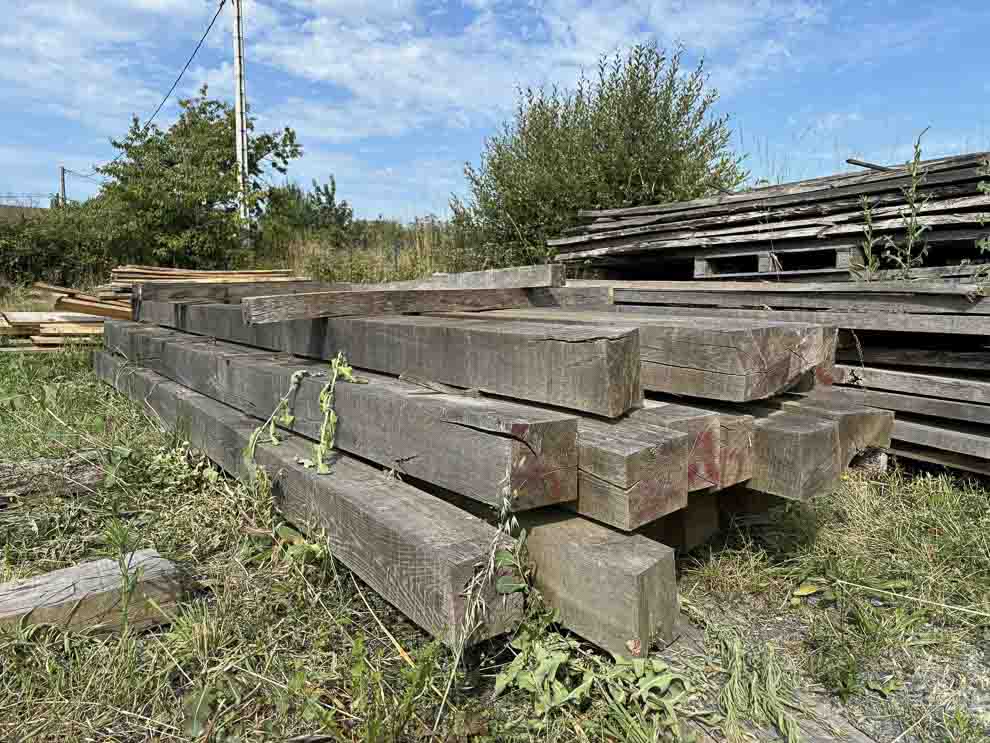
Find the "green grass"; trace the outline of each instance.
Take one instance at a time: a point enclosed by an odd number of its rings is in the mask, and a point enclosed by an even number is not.
[[[897,734],[921,719],[904,740],[980,741],[987,721],[967,711],[959,695],[933,706],[902,694],[912,666],[948,665],[987,641],[990,586],[987,492],[976,485],[932,476],[852,477],[840,490],[817,503],[739,524],[724,541],[682,559],[685,611],[703,628],[697,645],[676,644],[638,664],[618,664],[558,629],[532,592],[526,621],[518,635],[474,648],[460,665],[333,558],[333,546],[315,536],[304,537],[279,520],[264,481],[251,488],[229,479],[133,404],[94,379],[86,352],[73,350],[43,356],[0,357],[0,456],[8,461],[97,449],[107,478],[94,492],[72,497],[47,495],[0,510],[0,582],[150,546],[178,564],[199,588],[185,597],[170,626],[116,637],[32,627],[0,632],[0,740],[276,740],[319,733],[335,740],[428,740],[436,724],[440,740],[639,741],[669,740],[692,729],[716,730],[743,741],[744,731],[774,731],[799,741],[808,695],[818,689],[897,724]],[[452,673],[451,693],[436,721]]]

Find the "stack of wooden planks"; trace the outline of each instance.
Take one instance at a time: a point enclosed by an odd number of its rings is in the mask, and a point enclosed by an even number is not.
[[[511,513],[523,528],[537,585],[569,629],[615,654],[644,655],[656,637],[670,639],[678,612],[673,549],[690,548],[712,537],[739,494],[758,493],[805,501],[833,486],[858,450],[888,445],[893,415],[861,405],[808,401],[787,391],[833,365],[835,330],[813,323],[647,317],[615,312],[611,287],[565,285],[561,266],[540,266],[456,275],[384,286],[321,287],[288,282],[247,285],[187,284],[180,288],[144,283],[134,295],[135,322],[108,321],[104,347],[93,359],[98,374],[238,477],[253,477],[257,465],[269,472],[277,505],[302,530],[326,535],[337,557],[421,627],[452,644],[460,641],[478,566],[488,565],[493,546],[513,542],[500,528],[498,513]],[[521,609],[516,597],[497,596],[489,581],[479,587],[489,609],[468,641],[477,642],[515,626]],[[325,406],[332,360],[343,353],[358,379],[335,380],[332,417]],[[323,463],[313,448],[324,435],[333,420],[333,450]],[[269,443],[268,424],[279,429],[279,446]],[[254,445],[254,462],[245,461],[244,450]]]
[[[585,210],[578,213],[587,222],[548,242],[560,261],[610,269],[614,278],[633,278],[627,274],[634,269],[637,277],[673,279],[698,278],[849,278],[851,268],[861,264],[865,224],[864,201],[870,206],[873,235],[900,239],[904,233],[905,190],[912,182],[907,165],[864,173],[842,174],[678,203],[626,208]],[[933,246],[924,265],[946,266],[979,256],[974,243],[989,234],[990,195],[981,193],[977,185],[988,177],[988,152],[922,162],[918,224],[926,228],[924,239]]]
[[[56,351],[67,346],[94,345],[102,343],[103,325],[104,317],[71,312],[38,312],[6,311],[0,313],[0,353],[32,353]]]
[[[71,288],[58,286],[42,282],[36,282],[33,287],[54,296],[54,306],[55,310],[84,313],[117,319],[131,319],[130,299],[106,299]]]
[[[274,281],[292,279],[293,271],[286,269],[230,271],[193,270],[153,266],[133,265],[125,265],[112,269],[110,283],[97,287],[96,294],[99,299],[109,301],[121,300],[129,303],[135,284],[148,281],[225,283]]]
[[[977,276],[953,281],[923,276],[917,280],[807,283],[731,282],[573,282],[586,288],[608,286],[616,302],[615,310],[627,316],[669,319],[710,315],[722,322],[774,322],[825,323],[842,329],[838,336],[837,365],[833,368],[819,366],[819,381],[834,383],[832,388],[818,388],[810,393],[820,405],[856,404],[895,411],[892,451],[901,456],[990,475],[990,300]]]

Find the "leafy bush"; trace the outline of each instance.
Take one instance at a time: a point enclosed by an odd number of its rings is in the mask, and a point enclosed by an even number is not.
[[[484,267],[540,262],[549,256],[544,242],[574,223],[578,209],[627,207],[696,198],[737,187],[746,177],[740,161],[729,149],[730,131],[727,117],[711,115],[718,93],[708,85],[702,62],[689,75],[682,72],[682,48],[671,54],[653,44],[634,46],[626,56],[601,57],[595,79],[581,78],[575,90],[528,88],[520,92],[513,121],[504,123],[502,131],[488,139],[478,168],[468,164],[464,170],[470,186],[470,202],[451,201],[458,222],[480,232],[484,243],[476,262]]]
[[[126,137],[112,143],[120,151],[116,159],[96,170],[106,179],[97,195],[85,202],[47,210],[36,216],[0,224],[0,277],[18,281],[41,279],[74,285],[105,277],[109,268],[122,263],[149,263],[191,268],[228,268],[248,264],[254,257],[240,237],[242,228],[236,206],[238,189],[232,106],[209,98],[205,86],[197,97],[180,101],[181,115],[169,129],[142,125],[135,118]],[[253,133],[249,141],[249,206],[255,218],[264,214],[270,189],[261,177],[267,167],[284,174],[290,160],[302,154],[292,129],[271,133]]]

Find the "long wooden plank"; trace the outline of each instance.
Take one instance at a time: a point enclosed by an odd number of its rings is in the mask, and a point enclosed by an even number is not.
[[[894,423],[893,438],[898,441],[987,460],[990,464],[990,428],[942,421],[935,422],[922,418],[901,414]]]
[[[132,314],[131,309],[114,303],[100,303],[80,300],[68,297],[62,297],[55,301],[55,310],[73,311],[118,319],[130,319]]]
[[[990,406],[961,400],[949,400],[918,395],[895,393],[856,387],[819,387],[814,390],[814,394],[819,397],[829,396],[837,399],[894,411],[898,414],[902,412],[964,422],[978,423],[990,425]]]
[[[457,273],[441,273],[419,279],[368,284],[347,283],[346,288],[363,291],[376,290],[451,289],[510,289],[560,287],[565,285],[565,272],[562,266],[551,264],[535,265]]]
[[[751,245],[800,240],[825,240],[853,235],[862,235],[864,226],[857,224],[840,224],[826,227],[805,227],[764,232],[757,235],[748,234],[734,235],[714,235],[700,234],[695,236],[665,239],[661,236],[654,239],[621,238],[603,246],[573,251],[563,254],[569,260],[607,255],[664,251],[689,248],[703,254],[704,248],[732,245]],[[990,220],[990,213],[973,213],[923,216],[917,218],[918,225],[929,229],[940,227],[958,227],[979,228]],[[904,230],[904,219],[899,218],[875,221],[872,226],[875,232],[895,231]]]
[[[141,320],[257,347],[319,358],[332,358],[342,350],[354,366],[392,374],[411,374],[444,383],[528,401],[539,402],[615,418],[636,405],[641,400],[638,332],[633,329],[611,329],[521,322],[501,322],[420,317],[346,318],[295,321],[259,326],[244,325],[239,306],[231,305],[142,302]]]
[[[567,506],[581,514],[624,531],[631,531],[648,522],[684,507],[688,498],[688,468],[689,438],[686,434],[635,419],[610,421],[582,418],[578,422],[579,474],[577,502]]]
[[[919,367],[925,367],[939,369],[990,372],[990,348],[981,350],[928,349],[875,346],[871,344],[856,348],[840,349],[837,353],[837,360],[852,365],[869,365]]]
[[[45,324],[66,323],[79,324],[102,323],[104,318],[96,315],[71,312],[58,312],[42,311],[38,312],[28,311],[5,311],[3,314],[8,324],[14,327],[21,325],[38,326]]]
[[[808,294],[819,293],[837,294],[842,293],[856,294],[880,292],[884,293],[943,294],[969,296],[980,293],[979,283],[950,283],[938,280],[892,280],[825,282],[781,282],[765,280],[758,281],[696,281],[570,280],[567,287],[583,288],[590,287],[606,287],[615,290],[637,290],[645,292],[708,292],[750,294],[767,292]]]
[[[571,415],[489,398],[443,393],[383,375],[360,372],[365,384],[338,383],[335,393],[335,447],[392,469],[401,475],[417,478],[498,508],[507,498],[514,512],[578,499],[577,419]],[[133,323],[114,321],[107,324],[106,344],[131,360],[189,388],[262,420],[268,419],[299,376],[289,405],[292,421],[279,426],[318,441],[324,418],[319,398],[327,380],[327,364],[268,353],[170,330]]]
[[[655,225],[671,229],[718,226],[730,224],[763,223],[795,217],[814,217],[845,213],[851,219],[862,214],[862,202],[860,198],[855,197],[826,201],[814,201],[809,203],[771,209],[762,207],[758,204],[748,204],[740,211],[735,211],[718,216],[702,217],[693,216],[688,212],[678,212],[648,215],[618,219],[599,219],[594,222],[564,231],[569,236],[607,232],[642,226]],[[945,202],[979,193],[976,182],[957,185],[922,188],[920,192],[935,201]],[[900,190],[872,195],[869,199],[872,209],[903,205],[904,197]]]
[[[310,292],[333,288],[338,285],[318,281],[291,279],[270,279],[265,281],[223,282],[189,281],[185,282],[155,280],[136,282],[132,290],[132,302],[149,301],[207,300],[224,303],[236,303],[245,297],[263,294],[270,295],[283,293]]]
[[[621,303],[725,307],[730,308],[787,309],[848,312],[852,311],[906,314],[990,315],[990,299],[976,294],[965,295],[951,294],[916,294],[905,292],[886,292],[838,293],[820,292],[805,294],[774,290],[746,292],[692,291],[646,291],[634,289],[615,289],[615,300]]]
[[[767,212],[769,219],[751,224],[712,229],[685,228],[677,223],[664,226],[640,226],[549,240],[547,244],[552,247],[566,249],[576,245],[594,245],[617,244],[626,238],[647,235],[661,235],[663,240],[734,235],[748,235],[754,242],[767,239],[763,235],[805,228],[816,228],[819,232],[801,236],[814,236],[834,234],[857,234],[862,231],[863,215],[861,210],[834,215],[816,215],[809,218],[778,219],[773,211]],[[990,206],[990,197],[981,194],[946,200],[933,200],[919,207],[918,214],[932,215],[948,212],[955,212],[957,216],[963,216],[962,210]],[[895,206],[877,208],[872,211],[872,218],[877,226],[888,222],[882,217],[896,217],[903,224],[901,213],[906,208],[903,203]],[[977,218],[976,223],[983,221]]]
[[[668,641],[674,639],[678,610],[674,554],[671,548],[642,536],[621,534],[588,520],[570,517],[559,509],[543,509],[521,515],[521,523],[527,530],[527,553],[534,566],[534,582],[546,602],[557,610],[562,624],[610,652],[628,657],[642,657],[648,654],[655,636]]]
[[[911,184],[905,167],[881,174],[843,174],[805,181],[766,187],[722,196],[708,197],[677,203],[613,209],[579,210],[579,216],[589,218],[638,216],[642,215],[705,210],[705,214],[725,213],[727,207],[751,208],[756,201],[763,207],[805,203],[815,200],[831,200],[842,197],[894,190]],[[980,153],[947,160],[924,163],[925,182],[927,186],[980,178],[983,174],[981,166],[987,161],[988,153]]]
[[[59,335],[55,336],[35,335],[28,336],[33,344],[40,346],[76,346],[95,345],[101,342],[99,337],[91,335],[85,336],[65,336]]]
[[[894,441],[890,449],[890,453],[902,458],[915,460],[990,476],[990,461],[983,457],[972,457],[952,452],[916,445],[901,441]]]
[[[335,556],[419,626],[448,644],[457,644],[469,599],[465,592],[478,566],[486,564],[497,529],[453,506],[348,455],[334,452],[331,457],[333,473],[323,476],[298,461],[311,456],[311,443],[287,433],[279,446],[258,445],[255,458],[258,465],[268,471],[277,508],[290,520],[312,536],[326,538]],[[127,365],[123,360],[103,351],[93,355],[97,375],[152,411],[168,426],[182,430],[192,445],[202,450],[220,466],[240,479],[253,476],[242,457],[257,421],[205,396],[186,389],[150,371]],[[467,640],[475,643],[513,628],[522,613],[519,596],[497,596],[492,585],[483,584],[481,596],[487,608],[476,631]]]
[[[873,389],[957,400],[983,404],[990,403],[990,381],[982,379],[890,370],[839,364],[836,368],[837,377],[836,382]]]
[[[102,323],[98,324],[80,323],[40,323],[38,332],[42,335],[60,335],[64,336],[85,335],[90,336],[103,334],[103,327]]]
[[[25,579],[0,585],[0,628],[12,628],[23,622],[30,624],[49,624],[79,630],[84,628],[104,632],[118,632],[126,625],[133,629],[141,629],[168,622],[183,593],[180,573],[175,565],[161,557],[155,550],[145,549],[123,555],[118,559],[103,559],[84,563]],[[126,596],[124,589],[132,580],[134,585]]]
[[[774,323],[762,324],[746,321],[700,318],[690,320],[644,316],[618,315],[613,312],[561,309],[521,309],[484,312],[480,318],[575,324],[616,329],[625,327],[637,329],[640,337],[641,381],[645,390],[723,400],[744,401],[770,396],[790,387],[806,372],[823,363],[831,363],[833,348],[831,340],[833,334],[821,326]],[[451,313],[455,317],[468,317],[466,313]]]
[[[525,307],[530,305],[526,291],[522,289],[414,289],[410,290],[361,291],[334,291],[246,297],[241,302],[244,319],[249,325],[328,317],[362,316]]]
[[[616,304],[615,312],[635,314],[649,314],[667,317],[693,317],[710,316],[741,319],[751,319],[818,324],[846,329],[925,333],[942,333],[958,335],[990,335],[990,319],[985,316],[944,315],[820,311],[763,310],[707,307],[690,307]]]

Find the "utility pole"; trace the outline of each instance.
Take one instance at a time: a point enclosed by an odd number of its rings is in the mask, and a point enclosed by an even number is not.
[[[242,9],[242,0],[231,0],[233,13],[234,62],[235,90],[235,141],[238,170],[238,186],[239,214],[246,226],[249,216],[247,199],[248,195],[248,164],[246,106],[246,92],[245,87]]]
[[[60,207],[64,208],[67,202],[66,197],[66,170],[63,164],[58,167],[60,172],[59,205]]]

